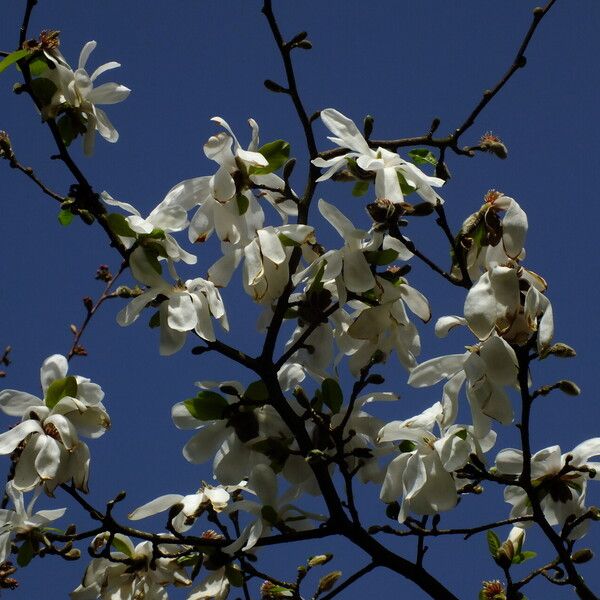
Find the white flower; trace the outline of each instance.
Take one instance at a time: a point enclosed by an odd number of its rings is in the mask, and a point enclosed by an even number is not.
[[[473,434],[473,428],[460,425],[442,426],[445,417],[443,405],[438,402],[420,414],[407,420],[388,423],[379,432],[378,441],[383,442],[402,440],[409,443],[394,460],[389,464],[381,491],[381,499],[388,503],[402,498],[401,507],[398,518],[399,522],[403,522],[411,511],[420,514],[432,514],[452,509],[458,500],[457,485],[451,473],[465,465],[473,452],[480,454],[492,446],[495,440],[495,434],[491,431],[484,440],[477,440]],[[432,432],[435,424],[441,429],[439,438]]]
[[[136,208],[130,204],[116,200],[105,191],[100,194],[102,199],[107,205],[116,206],[131,214],[125,219],[132,232],[141,236],[149,236],[158,230],[164,232],[164,238],[160,238],[154,235],[152,239],[163,246],[166,256],[175,262],[181,260],[188,264],[196,264],[197,257],[183,250],[170,233],[181,231],[188,225],[187,214],[183,208],[162,202],[144,219]],[[120,236],[128,249],[135,243],[135,238],[131,237]]]
[[[106,83],[94,88],[95,79],[106,71],[121,66],[115,62],[109,62],[98,67],[90,76],[85,68],[88,58],[96,46],[96,41],[90,41],[85,44],[80,54],[78,68],[74,71],[61,60],[55,60],[55,68],[46,70],[43,76],[49,79],[58,87],[50,105],[57,110],[65,104],[74,109],[83,117],[86,129],[84,137],[84,150],[87,155],[92,154],[96,129],[108,142],[116,142],[119,136],[117,131],[112,124],[104,111],[96,106],[104,104],[115,104],[126,99],[131,90],[125,86],[115,83]]]
[[[11,416],[22,416],[22,422],[7,432],[0,435],[0,454],[10,454],[21,444],[13,481],[16,488],[23,490],[33,489],[38,483],[43,482],[50,493],[57,485],[73,478],[77,487],[86,491],[89,466],[89,450],[86,444],[80,441],[78,435],[94,438],[100,437],[111,424],[102,402],[104,394],[99,386],[80,376],[67,376],[68,366],[66,358],[61,355],[52,355],[44,361],[41,370],[41,381],[44,400],[25,392],[6,390],[0,391],[0,410]]]
[[[0,564],[9,558],[12,541],[16,535],[23,536],[36,529],[42,529],[49,523],[63,516],[67,508],[39,511],[32,515],[33,507],[42,490],[38,488],[26,508],[25,506],[22,492],[14,486],[13,482],[9,481],[6,486],[6,492],[13,504],[15,510],[5,509],[0,509]]]
[[[211,137],[204,146],[205,155],[220,166],[217,172],[214,176],[198,177],[183,181],[172,188],[165,198],[164,203],[181,207],[187,210],[200,206],[190,222],[189,239],[193,242],[204,242],[215,230],[220,240],[229,244],[246,244],[254,238],[257,230],[263,226],[264,213],[249,187],[252,184],[266,187],[260,193],[280,214],[285,221],[289,216],[298,214],[296,204],[290,200],[284,200],[283,191],[285,186],[283,180],[273,173],[262,175],[252,174],[252,167],[265,168],[269,162],[258,150],[258,126],[252,118],[248,121],[252,129],[252,140],[247,150],[242,148],[226,121],[219,117],[213,117],[213,121],[221,125],[226,131]]]
[[[169,584],[185,587],[191,585],[191,581],[185,571],[174,558],[154,558],[152,542],[144,541],[134,547],[130,539],[122,534],[116,534],[115,539],[123,552],[111,552],[111,560],[104,558],[94,558],[86,569],[82,583],[70,594],[71,600],[116,600],[135,600],[142,598],[157,600],[168,600],[168,595],[165,586]],[[164,544],[158,547],[165,553],[174,554],[181,550],[178,546]],[[105,540],[106,534],[101,534],[91,543],[96,546]]]
[[[589,458],[600,455],[600,438],[592,438],[576,446],[572,451],[562,454],[559,446],[552,446],[536,452],[531,458],[531,480],[542,509],[549,524],[563,526],[568,517],[577,517],[585,512],[585,499],[588,481],[591,477],[589,469],[598,470],[600,463],[590,462]],[[507,449],[499,452],[496,458],[496,467],[499,474],[520,476],[523,468],[523,455],[520,449]],[[504,491],[504,498],[513,507],[510,514],[511,518],[532,515],[531,503],[525,491],[521,487],[509,486]],[[582,537],[587,532],[587,521],[576,527],[568,536],[573,539]]]
[[[172,520],[173,529],[181,533],[190,529],[196,520],[204,511],[210,509],[220,513],[226,508],[231,498],[232,494],[245,487],[245,481],[239,484],[232,486],[212,486],[205,484],[197,493],[184,496],[179,494],[168,494],[155,499],[132,511],[127,517],[131,520],[139,520],[167,510],[176,505],[180,505],[181,509]]]
[[[368,144],[353,122],[335,109],[329,108],[321,111],[321,118],[324,124],[335,136],[327,138],[342,147],[351,150],[347,154],[327,160],[318,157],[312,161],[315,166],[328,169],[317,181],[323,181],[328,179],[336,172],[346,166],[348,159],[355,159],[359,167],[365,171],[375,172],[375,191],[378,199],[387,199],[394,203],[403,202],[404,198],[399,180],[399,176],[426,201],[435,204],[442,201],[438,194],[431,187],[441,187],[445,181],[436,177],[428,176],[411,163],[405,161],[395,153],[380,147],[375,150],[370,148]]]
[[[245,551],[251,549],[261,537],[269,535],[273,526],[281,522],[295,530],[309,529],[312,525],[308,518],[326,520],[321,516],[304,512],[289,503],[299,492],[299,488],[294,487],[280,497],[278,493],[277,477],[271,468],[264,464],[259,464],[253,468],[248,481],[248,490],[256,494],[261,502],[242,500],[230,505],[225,511],[242,511],[251,514],[254,519],[245,527],[236,541],[225,547],[222,551],[233,554],[240,549]]]
[[[159,311],[160,329],[160,355],[170,355],[181,349],[184,344],[189,331],[193,331],[202,339],[214,341],[215,337],[212,318],[218,319],[224,329],[228,331],[228,323],[222,298],[213,283],[201,278],[188,280],[184,283],[178,280],[174,285],[167,282],[155,269],[158,261],[152,264],[148,261],[143,248],[137,248],[130,256],[129,262],[132,273],[136,280],[148,286],[147,290],[132,300],[117,316],[117,322],[122,326],[126,326],[134,322],[145,307],[159,296],[167,297],[160,305]]]
[[[507,342],[496,335],[492,335],[481,344],[471,347],[463,354],[441,356],[424,362],[415,367],[411,372],[408,383],[416,387],[424,387],[436,384],[443,379],[448,380],[444,388],[443,404],[445,412],[450,415],[445,422],[453,421],[458,410],[458,395],[464,382],[468,380],[467,389],[467,397],[469,401],[476,436],[480,438],[489,433],[492,419],[504,424],[512,423],[513,409],[509,398],[503,387],[508,385],[517,386],[518,362],[515,352]]]

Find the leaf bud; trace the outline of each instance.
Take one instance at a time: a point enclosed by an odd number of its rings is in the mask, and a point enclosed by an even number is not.
[[[560,358],[570,358],[576,356],[576,352],[573,348],[568,345],[564,343],[558,342],[547,348],[544,348],[542,352],[540,357],[541,359],[545,358],[550,355],[556,356]]]
[[[274,583],[267,580],[262,583],[260,590],[261,598],[263,600],[274,600],[278,598],[292,597],[294,595],[291,589],[285,587]]]
[[[328,591],[333,587],[336,582],[342,575],[342,571],[332,571],[320,579],[318,587],[318,594]]]
[[[61,556],[67,560],[72,560],[72,561],[80,559],[81,555],[81,551],[77,548],[72,548],[67,552],[63,554]]]
[[[400,506],[398,502],[395,501],[386,505],[386,515],[389,519],[393,520],[397,520],[400,510]]]
[[[329,562],[333,558],[333,554],[329,553],[317,555],[310,557],[307,563],[310,568],[323,565]]]
[[[3,159],[11,160],[14,156],[10,139],[8,135],[5,131],[0,131],[0,158],[5,158]]]
[[[567,395],[576,396],[580,395],[581,391],[578,385],[571,381],[567,380],[562,380],[558,382],[558,388]]]
[[[368,140],[370,137],[373,129],[374,121],[374,117],[370,115],[367,115],[364,120],[363,125],[363,134],[365,139]]]
[[[588,562],[592,559],[594,555],[591,549],[587,548],[579,550],[572,554],[571,558],[572,562],[576,564],[580,564]]]
[[[264,82],[264,86],[270,91],[274,92],[275,93],[288,93],[288,89],[281,85],[267,78]]]
[[[290,180],[289,179],[296,164],[296,160],[295,158],[291,158],[285,162],[283,169],[283,177],[284,181]]]
[[[295,47],[303,49],[308,50],[312,49],[313,45],[312,44],[309,40],[304,40],[293,46]]]
[[[498,565],[504,569],[508,568],[512,563],[514,555],[514,547],[511,541],[508,540],[502,544],[495,554],[494,559]]]
[[[366,383],[376,385],[380,385],[384,383],[385,379],[382,375],[378,374],[372,374],[367,377]]]

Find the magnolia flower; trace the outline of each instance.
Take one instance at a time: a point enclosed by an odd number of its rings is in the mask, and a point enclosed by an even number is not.
[[[235,247],[228,246],[223,248],[224,256],[215,263],[209,270],[209,278],[217,287],[224,287],[228,284],[235,269],[243,258],[244,262],[244,289],[257,303],[270,304],[282,294],[289,280],[288,262],[293,246],[301,246],[314,237],[314,227],[297,224],[276,227],[269,226],[257,230],[256,235],[249,243]]]
[[[547,284],[542,278],[513,262],[512,264],[491,266],[474,284],[469,291],[465,300],[464,311],[466,323],[471,330],[480,340],[484,340],[495,331],[507,341],[518,344],[525,344],[532,334],[537,332],[537,344],[540,351],[551,343],[554,331],[552,306],[544,293]]]
[[[139,520],[170,509],[176,505],[180,505],[180,510],[175,516],[172,521],[173,528],[178,532],[182,533],[190,529],[196,520],[204,511],[209,510],[220,512],[226,508],[231,498],[232,494],[245,487],[245,482],[232,486],[212,486],[205,484],[197,493],[184,496],[179,494],[168,494],[155,499],[132,511],[127,517],[131,520]]]
[[[6,486],[6,493],[12,502],[15,510],[5,509],[0,509],[0,564],[9,558],[12,542],[16,536],[27,536],[32,530],[42,529],[49,523],[63,516],[67,508],[39,511],[32,515],[33,507],[42,490],[41,487],[37,489],[27,507],[25,506],[22,492],[14,486],[13,482],[9,481]]]
[[[377,276],[374,291],[379,304],[367,304],[361,301],[350,301],[350,306],[358,309],[350,317],[351,323],[346,327],[343,318],[339,320],[341,332],[336,332],[338,343],[345,353],[351,355],[349,365],[352,373],[356,375],[371,359],[374,353],[378,351],[385,357],[395,350],[400,361],[408,370],[416,366],[416,358],[420,353],[420,341],[417,329],[410,321],[406,311],[406,306],[424,322],[428,322],[431,316],[428,300],[417,290],[409,285],[405,279],[399,278],[392,282]],[[352,339],[341,341],[343,335]]]
[[[105,190],[101,195],[102,200],[109,205],[118,207],[131,214],[125,220],[132,233],[140,237],[152,235],[153,242],[163,245],[166,256],[175,262],[181,260],[188,264],[196,264],[198,258],[182,249],[170,232],[177,232],[183,230],[188,224],[186,211],[180,207],[161,202],[146,218],[142,218],[138,210],[130,204],[115,200]],[[135,243],[136,237],[120,236],[126,247],[129,248]],[[164,235],[160,237],[155,235],[158,229]]]
[[[180,587],[191,586],[191,580],[175,558],[156,558],[153,551],[153,544],[147,540],[134,547],[129,537],[116,533],[115,537],[120,551],[111,553],[111,558],[94,558],[86,569],[82,583],[70,594],[71,600],[112,600],[116,599],[133,600],[144,598],[155,600],[168,600],[168,595],[164,586],[171,584]],[[166,544],[158,546],[164,553],[174,554],[183,549],[176,546]],[[101,534],[91,543],[95,546],[101,545],[105,540],[107,534]]]
[[[299,488],[294,487],[282,496],[278,495],[277,477],[271,468],[265,464],[259,464],[253,468],[248,481],[248,490],[256,494],[260,502],[241,500],[230,505],[224,512],[242,511],[250,514],[255,518],[243,530],[237,540],[222,550],[232,554],[241,549],[245,551],[251,549],[261,537],[269,535],[272,527],[281,523],[294,530],[301,530],[310,528],[312,524],[309,519],[326,520],[320,515],[315,515],[302,511],[288,502],[299,494]]]
[[[347,295],[347,290],[357,293],[365,292],[375,287],[375,277],[363,252],[377,250],[382,243],[383,235],[375,232],[372,237],[367,237],[367,232],[355,228],[351,221],[334,206],[321,199],[318,204],[320,213],[336,230],[344,240],[345,244],[343,248],[326,252],[314,260],[309,267],[294,276],[293,281],[295,285],[312,274],[316,274],[321,266],[324,265],[324,271],[321,278],[323,282],[335,281],[337,289],[337,294],[341,304],[345,303]]]
[[[261,175],[251,173],[253,169],[268,167],[268,161],[258,150],[258,126],[252,118],[248,121],[252,129],[252,140],[247,150],[243,149],[226,121],[219,117],[211,119],[222,126],[226,131],[211,137],[204,146],[205,155],[219,165],[217,173],[212,176],[194,178],[180,182],[169,191],[163,202],[169,205],[179,206],[187,210],[200,206],[190,222],[189,239],[193,242],[204,242],[215,230],[220,240],[233,245],[246,244],[254,238],[256,230],[262,227],[264,220],[264,213],[250,189],[251,185],[263,187],[260,193],[280,214],[285,221],[289,215],[297,215],[297,206],[292,200],[284,200],[283,192],[285,185],[282,179],[272,173]]]
[[[439,401],[419,415],[404,421],[395,421],[387,424],[379,431],[378,442],[386,442],[401,440],[409,443],[401,445],[401,453],[388,466],[380,496],[383,501],[389,503],[402,497],[398,521],[403,522],[411,511],[420,514],[432,514],[449,510],[455,506],[458,498],[457,485],[451,473],[463,467],[468,462],[470,454],[474,452],[481,456],[483,451],[487,451],[495,442],[495,435],[492,431],[483,439],[477,440],[473,433],[473,428],[460,425],[442,426],[444,419],[444,406]],[[432,432],[436,423],[441,431],[439,437]]]
[[[396,154],[380,147],[375,150],[370,147],[354,123],[335,109],[329,108],[320,112],[321,119],[325,125],[335,136],[327,138],[342,147],[351,150],[347,153],[328,160],[317,158],[312,161],[315,166],[328,169],[317,181],[323,181],[332,177],[334,173],[346,166],[349,159],[354,159],[359,167],[365,171],[375,172],[375,191],[378,199],[387,199],[394,203],[403,202],[404,198],[401,187],[400,177],[426,201],[435,204],[442,201],[438,194],[431,187],[441,187],[445,181],[439,178],[428,176],[411,163],[405,161]]]
[[[570,452],[562,454],[559,446],[552,446],[536,452],[531,458],[531,480],[542,509],[549,524],[563,526],[569,517],[577,517],[585,512],[585,501],[587,482],[600,467],[600,463],[592,462],[588,459],[600,455],[600,438],[592,438],[578,445]],[[523,455],[521,450],[507,449],[499,452],[496,458],[496,467],[499,474],[520,477],[523,467]],[[512,505],[511,517],[531,516],[532,512],[531,503],[525,491],[521,487],[507,486],[504,493],[505,500]],[[582,537],[587,532],[587,521],[578,526],[570,532],[569,537],[575,539]],[[528,521],[522,525],[527,527]]]
[[[170,355],[181,349],[185,342],[187,333],[192,330],[204,340],[215,341],[212,317],[217,319],[225,330],[228,330],[228,323],[222,298],[213,283],[201,278],[188,280],[184,283],[179,280],[173,285],[164,280],[155,269],[158,263],[149,263],[143,248],[137,248],[130,256],[129,263],[132,273],[136,280],[148,286],[147,290],[132,300],[117,316],[117,322],[122,326],[127,326],[134,322],[145,307],[159,296],[167,298],[159,306],[160,338],[160,355]]]
[[[80,376],[67,376],[68,361],[63,355],[52,355],[44,361],[41,370],[41,381],[44,400],[25,392],[6,390],[0,391],[0,410],[11,416],[22,416],[22,422],[0,436],[0,454],[10,454],[19,446],[19,453],[13,482],[16,488],[22,490],[31,490],[42,481],[50,493],[59,484],[73,478],[77,487],[86,491],[89,466],[89,450],[86,444],[79,440],[79,435],[94,438],[100,437],[111,424],[102,402],[104,394],[99,386]]]
[[[199,585],[192,589],[190,594],[186,600],[226,600],[229,594],[230,585],[225,566],[213,571],[201,581]],[[233,562],[230,567],[235,570],[240,570]]]
[[[108,142],[116,142],[119,136],[117,131],[112,124],[104,111],[96,105],[113,104],[126,100],[131,90],[125,86],[115,83],[106,83],[94,88],[95,79],[106,71],[121,66],[116,62],[109,62],[98,67],[90,76],[85,68],[88,58],[96,46],[96,41],[89,41],[84,46],[80,54],[78,68],[74,71],[60,59],[54,61],[54,68],[46,70],[42,76],[51,80],[57,88],[48,110],[56,112],[64,107],[74,110],[82,117],[86,129],[84,137],[84,153],[90,156],[93,152],[95,133],[96,129]]]
[[[482,343],[471,347],[463,354],[447,355],[428,360],[415,367],[411,372],[408,383],[416,387],[425,387],[436,384],[443,379],[448,380],[443,391],[443,408],[449,416],[445,422],[453,421],[458,410],[458,395],[463,384],[467,381],[467,394],[473,419],[475,435],[480,438],[489,433],[492,419],[504,424],[509,424],[513,418],[513,408],[504,387],[508,385],[517,386],[518,360],[512,347],[504,340],[496,335],[492,335]],[[437,329],[438,333],[444,333],[449,326],[445,320],[444,326]]]

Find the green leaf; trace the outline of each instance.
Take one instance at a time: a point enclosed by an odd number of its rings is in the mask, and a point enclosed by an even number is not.
[[[410,452],[414,451],[416,447],[415,443],[409,440],[404,440],[399,444],[399,448],[400,452]]]
[[[0,63],[0,73],[7,69],[10,66],[25,57],[29,55],[30,51],[23,49],[13,52],[4,58]]]
[[[239,193],[236,196],[236,201],[238,209],[238,211],[240,215],[244,215],[246,212],[249,206],[249,201],[247,197],[243,194]]]
[[[57,86],[50,80],[45,78],[38,78],[31,81],[30,84],[34,95],[41,105],[45,106],[51,103],[53,97],[57,90]]]
[[[156,311],[151,317],[149,321],[149,327],[152,328],[156,328],[160,326],[160,311]]]
[[[178,557],[175,561],[178,565],[185,567],[186,566],[194,566],[198,563],[200,556],[199,554],[194,554],[192,555],[186,555]]]
[[[389,249],[377,251],[368,251],[364,252],[365,257],[367,261],[371,264],[378,266],[386,265],[392,262],[398,258],[398,252],[391,248],[387,248]]]
[[[111,230],[117,235],[124,237],[130,237],[135,238],[136,234],[130,227],[128,221],[127,223],[126,217],[121,214],[117,213],[111,213],[107,215],[107,220],[109,224]]]
[[[45,403],[48,408],[53,409],[58,402],[63,398],[69,396],[67,397],[77,398],[77,382],[75,376],[67,376],[67,377],[55,380],[47,388],[45,399]]]
[[[57,125],[63,141],[67,146],[79,135],[85,133],[86,129],[79,116],[74,115],[72,112],[67,112],[61,116],[57,122]]]
[[[249,175],[262,175],[271,173],[283,166],[289,157],[290,151],[290,147],[289,143],[282,140],[276,140],[262,146],[258,151],[261,154],[267,159],[268,165],[264,167],[251,166],[249,170]]]
[[[462,440],[466,440],[468,435],[468,433],[466,429],[461,429],[463,430],[460,430],[454,434]]]
[[[512,564],[521,564],[521,563],[536,557],[538,553],[531,551],[523,551],[513,557]]]
[[[235,587],[242,587],[244,580],[243,573],[238,569],[236,569],[233,565],[229,564],[225,566],[225,574],[230,584]]]
[[[285,235],[280,233],[278,237],[283,246],[290,247],[302,246],[301,245],[301,243],[294,240]]]
[[[369,181],[365,181],[361,180],[356,182],[353,188],[352,193],[353,197],[361,197],[365,195],[368,191],[369,187]]]
[[[48,68],[48,64],[43,58],[37,58],[30,61],[29,64],[29,70],[32,77],[37,77],[43,74]]]
[[[493,530],[488,530],[486,534],[488,546],[491,556],[495,557],[497,552],[501,545],[501,541]]]
[[[207,390],[200,391],[194,398],[187,399],[183,403],[189,413],[195,418],[203,421],[218,420],[224,418],[224,412],[229,405],[226,399],[218,393]]]
[[[143,249],[146,259],[149,263],[153,270],[157,272],[159,275],[162,274],[162,268],[158,259],[159,254],[154,246],[143,245]]]
[[[269,398],[269,392],[266,385],[262,380],[257,380],[259,381],[252,382],[246,389],[243,395],[244,400],[247,400],[253,403],[263,405]]]
[[[131,558],[133,557],[131,548],[121,539],[119,537],[115,536],[112,541],[112,545],[117,551],[122,553]]]
[[[70,210],[62,209],[59,212],[57,217],[60,224],[64,226],[68,226],[73,220],[74,216],[72,212]]]
[[[31,561],[34,555],[33,546],[31,540],[27,539],[21,546],[18,551],[17,556],[17,562],[18,566],[22,568],[28,565]]]
[[[400,172],[397,172],[397,176],[403,195],[409,195],[414,192],[416,188],[409,184],[404,177]]]
[[[431,151],[422,147],[421,149],[415,149],[408,152],[408,154],[413,162],[416,164],[424,164],[426,163],[435,166],[437,165],[437,160]]]
[[[331,378],[326,378],[322,383],[321,387],[323,403],[330,408],[331,412],[335,414],[338,413],[343,403],[343,393],[337,381]]]

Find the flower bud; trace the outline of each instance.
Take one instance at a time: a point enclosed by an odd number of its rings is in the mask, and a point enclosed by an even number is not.
[[[333,554],[329,553],[325,553],[327,554],[322,554],[313,556],[309,559],[307,564],[310,568],[323,565],[327,563],[333,558]]]
[[[318,594],[328,591],[333,587],[336,582],[342,575],[342,571],[332,571],[320,579],[318,587]]]
[[[576,564],[580,564],[585,563],[591,560],[594,556],[592,550],[588,548],[584,548],[579,550],[572,554],[571,558],[572,562]]]
[[[581,391],[578,385],[571,381],[567,380],[562,380],[558,382],[558,388],[567,395],[576,396],[580,395]]]

